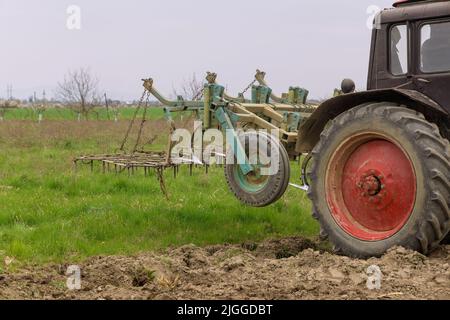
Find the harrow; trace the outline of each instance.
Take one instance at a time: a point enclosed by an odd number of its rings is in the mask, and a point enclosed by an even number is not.
[[[289,161],[300,156],[295,150],[298,126],[315,110],[316,106],[306,104],[308,90],[298,87],[290,87],[288,92],[280,97],[274,94],[266,82],[264,72],[257,70],[254,80],[243,92],[234,97],[225,92],[224,86],[217,83],[216,73],[207,72],[206,83],[201,93],[197,94],[201,99],[186,100],[180,95],[175,101],[165,97],[155,88],[153,79],[143,79],[144,91],[120,148],[120,153],[109,155],[86,155],[75,158],[73,163],[86,163],[92,166],[94,162],[101,162],[104,173],[114,167],[114,172],[128,171],[129,174],[142,167],[146,175],[150,169],[155,171],[163,192],[167,196],[163,175],[164,169],[173,168],[176,175],[180,161],[175,161],[171,156],[173,142],[170,134],[167,149],[163,152],[138,151],[143,127],[146,120],[149,95],[154,96],[164,107],[165,116],[169,123],[172,133],[176,128],[171,114],[185,112],[193,114],[197,120],[201,121],[203,132],[212,128],[220,128],[229,132],[233,138],[230,151],[236,156],[244,155],[243,160],[232,166],[226,166],[225,174],[230,187],[238,199],[247,204],[255,206],[266,206],[277,200],[284,192],[288,185],[290,176]],[[280,169],[277,175],[272,176],[260,174],[262,170],[247,162],[250,150],[245,149],[246,142],[264,139],[268,145],[276,145]],[[139,126],[138,136],[131,152],[124,152],[130,132],[136,121],[136,115],[143,105],[144,114]],[[182,164],[189,164],[191,171],[194,165],[206,165],[206,173],[208,165],[192,154],[182,155]],[[280,140],[268,139],[257,131],[261,129],[279,133]],[[246,99],[244,93],[251,89],[251,99]],[[302,186],[293,185],[307,190],[305,182]],[[215,162],[221,164],[221,159]],[[306,179],[306,173],[301,176]]]

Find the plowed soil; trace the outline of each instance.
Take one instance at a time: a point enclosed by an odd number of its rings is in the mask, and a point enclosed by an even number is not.
[[[133,256],[102,256],[90,258],[79,264],[81,271],[81,290],[69,290],[66,285],[67,278],[66,269],[72,263],[41,266],[29,266],[13,273],[0,273],[0,298],[5,299],[209,299],[450,299],[450,246],[442,246],[428,257],[399,247],[392,249],[382,257],[362,260],[335,255],[325,250],[323,244],[298,238],[288,238],[277,240],[270,240],[259,244],[247,243],[240,245],[221,245],[202,248],[192,245],[151,253],[144,253]],[[367,268],[372,265],[378,266],[382,273],[380,289],[368,289],[367,284],[368,277]]]

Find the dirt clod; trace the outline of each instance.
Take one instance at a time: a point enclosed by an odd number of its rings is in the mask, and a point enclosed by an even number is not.
[[[363,260],[334,255],[326,250],[322,243],[298,238],[287,238],[265,241],[259,244],[245,245],[218,245],[204,248],[189,245],[156,253],[145,253],[130,257],[116,256],[92,257],[80,264],[82,276],[80,290],[70,290],[66,287],[67,279],[65,268],[73,263],[54,265],[24,267],[21,271],[0,273],[0,298],[5,299],[172,299],[382,299],[450,299],[450,246],[443,246],[428,257],[403,248],[393,248],[382,257]],[[382,275],[379,289],[367,287],[372,273],[368,273],[369,266],[378,266]]]

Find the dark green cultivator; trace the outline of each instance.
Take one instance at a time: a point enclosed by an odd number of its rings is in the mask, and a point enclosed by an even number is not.
[[[242,92],[236,98],[226,93],[223,86],[216,83],[216,75],[209,72],[201,100],[188,101],[180,97],[174,101],[167,100],[156,90],[152,79],[143,80],[145,89],[163,104],[169,121],[173,112],[192,112],[202,123],[203,132],[214,127],[227,132],[229,150],[225,165],[225,174],[229,187],[239,200],[248,205],[265,206],[277,201],[285,191],[290,181],[290,160],[301,158],[301,183],[292,185],[308,191],[308,195],[313,203],[313,216],[320,221],[323,234],[334,244],[336,251],[352,256],[365,257],[383,254],[390,247],[397,245],[427,253],[445,241],[450,229],[450,92],[450,1],[401,1],[394,6],[401,8],[382,11],[376,19],[377,28],[373,31],[367,91],[354,92],[355,84],[350,80],[343,81],[341,90],[337,90],[334,98],[327,100],[318,107],[307,104],[308,91],[298,87],[290,87],[288,93],[276,96],[265,81],[263,72],[258,71],[254,81],[245,91],[251,89],[251,99],[247,99]],[[278,170],[267,175],[267,161],[250,162],[254,150],[248,146],[259,140],[266,148],[264,154],[275,160]],[[161,165],[169,165],[173,159],[168,156]],[[169,156],[174,145],[170,144],[167,151]]]

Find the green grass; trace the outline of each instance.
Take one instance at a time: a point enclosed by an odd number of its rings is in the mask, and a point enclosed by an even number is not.
[[[77,120],[78,117],[77,113],[70,109],[66,108],[48,108],[43,114],[43,120]],[[29,120],[38,121],[38,113],[30,108],[21,108],[19,109],[6,109],[4,119],[7,120]],[[88,119],[95,120],[114,120],[114,114],[111,109],[107,113],[106,107],[94,108],[88,115]],[[122,107],[117,109],[117,118],[123,120],[128,120],[132,118],[135,112],[135,107]],[[164,114],[162,107],[149,107],[147,114],[147,119],[155,119],[162,118]],[[137,115],[142,116],[143,112],[143,108],[142,107]]]
[[[201,245],[262,240],[268,238],[296,235],[311,236],[318,234],[318,226],[310,214],[310,204],[303,192],[290,188],[280,201],[266,208],[250,208],[242,205],[228,192],[222,168],[212,168],[207,176],[200,168],[190,177],[187,168],[182,168],[176,180],[171,171],[165,171],[166,184],[170,194],[169,200],[164,199],[155,176],[145,177],[142,171],[130,177],[125,174],[103,173],[97,166],[92,174],[88,166],[79,168],[74,173],[71,161],[72,157],[85,153],[99,153],[111,151],[117,146],[126,126],[125,122],[118,127],[100,122],[47,122],[40,125],[27,121],[4,121],[0,126],[0,260],[5,256],[13,257],[19,263],[40,263],[82,259],[94,255],[129,254],[191,243]],[[153,148],[164,148],[165,137],[163,133]],[[162,124],[151,124],[149,131],[161,131]]]

